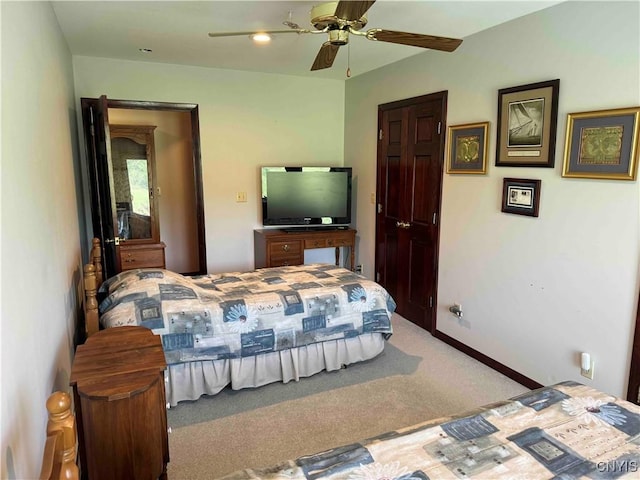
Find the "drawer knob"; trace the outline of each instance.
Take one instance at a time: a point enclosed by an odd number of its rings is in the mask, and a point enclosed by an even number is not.
[[[290,246],[288,244],[284,244],[286,245],[283,245],[282,249],[283,251],[288,252],[290,250]]]

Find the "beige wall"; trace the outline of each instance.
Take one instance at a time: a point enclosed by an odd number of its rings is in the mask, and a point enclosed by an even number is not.
[[[194,103],[199,105],[203,176],[207,261],[209,272],[253,269],[253,229],[261,226],[259,168],[265,165],[343,165],[344,107],[344,85],[342,81],[321,80],[287,76],[85,57],[74,57],[76,97],[97,97],[104,94],[113,99],[141,100]],[[236,203],[236,192],[247,192],[247,203]]]
[[[109,109],[109,123],[114,124],[139,125],[156,125],[154,133],[157,185],[160,189],[158,194],[160,233],[161,240],[165,243],[166,267],[170,270],[178,272],[196,272],[199,268],[197,249],[197,223],[195,213],[195,197],[192,155],[191,124],[189,112],[180,112],[149,110]]]
[[[2,296],[0,329],[1,347],[1,426],[0,479],[35,479],[39,473],[46,432],[46,399],[56,389],[67,390],[73,346],[73,334],[77,316],[81,258],[80,250],[78,208],[76,197],[78,170],[76,119],[71,58],[50,4],[38,2],[1,2],[2,120],[1,272]]]
[[[487,176],[444,175],[439,258],[438,329],[542,384],[566,380],[582,381],[619,396],[625,393],[629,369],[631,340],[638,296],[639,182],[611,181],[561,178],[567,113],[640,105],[639,2],[567,2],[466,38],[455,53],[427,52],[346,81],[345,164],[353,166],[358,177],[357,226],[360,236],[359,260],[371,276],[374,263],[375,212],[368,198],[375,188],[377,106],[383,103],[448,89],[448,125],[490,120],[489,166]],[[498,89],[560,78],[559,113],[555,169],[494,167]],[[542,179],[539,219],[500,213],[503,177]],[[594,381],[580,377],[578,353],[589,351],[596,363]],[[465,322],[460,322],[447,310],[454,303],[462,303]]]

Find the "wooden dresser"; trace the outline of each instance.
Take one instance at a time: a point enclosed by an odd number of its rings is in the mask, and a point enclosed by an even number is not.
[[[355,265],[355,239],[356,229],[314,230],[288,231],[277,229],[260,229],[254,231],[254,252],[255,268],[260,268],[293,265],[300,265],[304,263],[304,249],[311,249],[335,247],[336,265],[340,265],[340,247],[350,247],[350,268],[353,272]]]
[[[85,344],[78,346],[72,368],[70,382],[73,389],[78,428],[79,452],[83,478],[94,480],[110,479],[119,480],[128,478],[139,480],[166,478],[166,469],[169,458],[164,371],[166,364],[160,338],[147,328],[135,326],[124,326],[103,330],[91,336]]]

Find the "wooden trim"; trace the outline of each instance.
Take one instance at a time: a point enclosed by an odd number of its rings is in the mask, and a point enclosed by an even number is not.
[[[197,232],[199,255],[199,270],[198,274],[203,274],[207,273],[206,249],[205,224],[204,207],[203,182],[200,136],[199,117],[199,108],[195,104],[191,110],[192,146],[193,157],[192,157],[196,199],[196,212]]]
[[[543,387],[543,385],[527,377],[499,362],[438,330],[435,330],[433,336],[450,345],[460,351],[488,366],[492,368],[500,373],[530,389],[534,389]]]
[[[444,97],[445,105],[446,106],[446,102],[448,91],[444,90],[446,91],[442,91],[424,95],[414,97],[395,101],[383,104],[378,105],[379,111],[392,110],[409,106],[419,103],[430,101],[440,96]],[[446,108],[443,111],[443,124],[446,119]],[[447,137],[443,134],[443,138]],[[443,132],[446,130],[442,130]]]
[[[439,189],[437,197],[438,201],[437,207],[434,246],[435,250],[434,255],[434,276],[435,282],[433,288],[433,306],[431,309],[431,332],[433,336],[437,330],[437,316],[439,273],[439,260],[441,224],[443,180],[446,149],[447,113],[448,101],[448,91],[441,91],[427,96],[432,97],[440,97],[442,106],[440,132],[440,156],[439,160],[440,166],[440,176]]]
[[[150,101],[126,100],[112,99],[108,98],[108,104],[109,108],[135,109],[140,110],[166,110],[187,111],[191,111],[198,108],[198,104],[166,102]]]
[[[631,359],[627,392],[627,400],[635,404],[640,405],[640,298],[639,296],[638,307],[636,314],[635,332],[632,346]]]
[[[79,480],[79,470],[76,462],[77,440],[77,432],[75,418],[71,410],[71,399],[68,393],[57,391],[50,396],[46,403],[49,419],[47,425],[47,436],[39,480]]]

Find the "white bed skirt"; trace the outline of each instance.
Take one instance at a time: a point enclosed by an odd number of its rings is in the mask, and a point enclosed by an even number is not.
[[[170,365],[166,371],[165,380],[167,400],[172,407],[182,400],[196,400],[203,395],[214,395],[230,384],[232,389],[237,390],[244,388],[258,387],[273,382],[287,382],[316,374],[324,370],[329,371],[338,370],[343,366],[373,358],[383,352],[385,339],[380,333],[368,333],[355,337],[335,340],[259,355],[234,359],[199,361]]]

